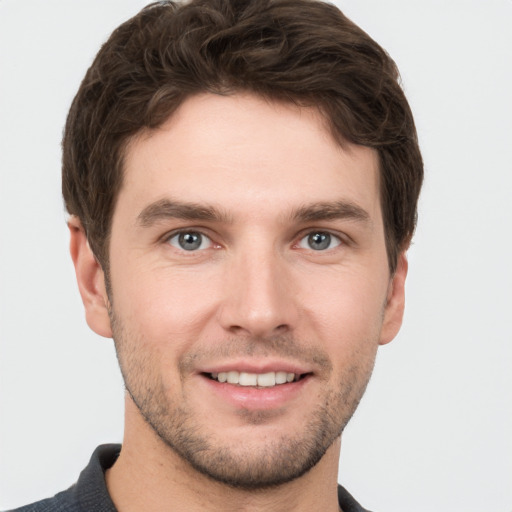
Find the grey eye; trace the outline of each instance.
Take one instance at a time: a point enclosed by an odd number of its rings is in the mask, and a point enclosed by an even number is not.
[[[193,251],[205,249],[211,247],[211,240],[206,236],[201,233],[193,231],[184,231],[176,234],[169,239],[169,244],[179,249],[187,251]]]
[[[338,237],[327,232],[317,231],[319,232],[312,232],[300,240],[299,245],[302,248],[311,249],[317,251],[322,251],[327,249],[331,249],[340,245],[341,241]]]

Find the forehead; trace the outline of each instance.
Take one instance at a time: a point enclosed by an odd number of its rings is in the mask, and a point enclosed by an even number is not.
[[[129,143],[125,156],[124,177],[119,202],[128,202],[134,207],[142,208],[149,203],[170,197],[237,210],[235,214],[261,215],[263,210],[268,212],[308,203],[345,199],[355,202],[375,215],[380,216],[378,156],[372,149],[347,143],[341,147],[333,138],[325,120],[316,109],[299,107],[288,103],[273,102],[248,94],[225,96],[203,94],[187,99],[167,122],[157,129],[142,133]]]

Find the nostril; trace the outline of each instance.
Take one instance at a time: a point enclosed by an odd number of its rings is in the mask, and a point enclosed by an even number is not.
[[[281,333],[281,334],[289,330],[289,324],[281,324],[276,326],[272,331],[266,334],[255,334],[258,336],[264,337],[273,335],[271,334]],[[233,325],[228,327],[229,333],[236,334],[240,334],[246,332],[249,334],[254,334],[251,329],[247,329],[239,325]]]

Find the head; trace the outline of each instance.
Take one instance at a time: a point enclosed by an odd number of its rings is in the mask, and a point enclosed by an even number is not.
[[[299,477],[322,461],[353,413],[369,379],[378,345],[390,341],[399,329],[404,305],[405,253],[414,229],[422,167],[411,113],[399,85],[396,67],[384,51],[331,5],[310,1],[204,1],[179,4],[164,1],[150,6],[115,31],[90,68],[71,107],[64,138],[64,197],[73,219],[72,251],[90,326],[103,336],[113,335],[128,394],[128,414],[142,420],[138,432],[149,432],[173,454],[202,474],[229,485],[250,489],[279,485]]]

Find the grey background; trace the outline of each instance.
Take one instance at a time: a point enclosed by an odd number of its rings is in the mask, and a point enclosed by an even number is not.
[[[512,192],[512,2],[508,0],[425,1],[413,0],[339,0],[338,6],[390,52],[400,67],[406,92],[415,113],[428,175],[420,205],[420,224],[410,255],[407,310],[403,329],[396,340],[380,350],[375,373],[363,402],[343,437],[339,479],[367,508],[385,512],[512,511],[512,355],[511,310],[512,270],[512,218],[510,199]],[[67,249],[68,239],[60,193],[60,137],[68,106],[94,54],[113,28],[147,3],[139,0],[0,0],[0,510],[49,496],[73,483],[97,444],[122,440],[123,389],[111,341],[99,338],[87,329]]]

